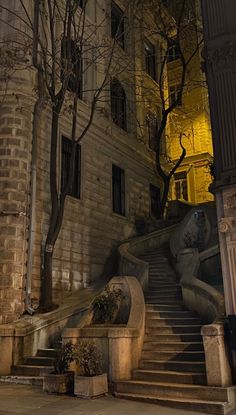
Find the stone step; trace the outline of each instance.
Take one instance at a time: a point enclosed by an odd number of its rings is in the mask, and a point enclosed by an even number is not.
[[[166,351],[182,351],[186,350],[191,351],[203,351],[203,343],[201,342],[167,342],[163,343],[152,341],[144,341],[143,348],[143,350],[156,351],[156,350],[161,351],[161,350]]]
[[[116,391],[122,393],[132,393],[146,395],[155,397],[155,396],[172,398],[197,399],[205,401],[209,400],[214,401],[228,402],[229,397],[230,389],[236,391],[236,387],[227,388],[221,387],[213,387],[208,386],[174,383],[152,382],[133,380],[129,380],[125,381],[120,381],[116,382]]]
[[[138,369],[133,371],[132,380],[138,380],[152,382],[175,383],[187,384],[191,384],[206,385],[206,375],[203,373],[173,371],[165,370],[156,370]]]
[[[26,365],[14,365],[16,366],[12,366],[12,371],[11,369],[12,375],[30,376],[44,376],[44,375],[53,371],[53,366],[44,366]]]
[[[145,295],[159,295],[168,294],[181,294],[182,292],[181,287],[179,286],[175,286],[165,287],[157,286],[159,287],[155,287],[151,290],[147,290],[149,291],[145,292]]]
[[[227,408],[228,404],[226,402],[216,401],[202,401],[199,399],[186,399],[179,397],[178,398],[164,397],[158,395],[152,396],[145,395],[141,393],[137,394],[133,393],[115,392],[115,397],[122,399],[132,400],[144,402],[166,406],[174,408],[179,409],[194,411],[198,411],[202,413],[220,415],[222,415],[229,411]]]
[[[179,284],[176,282],[169,281],[168,283],[165,279],[163,282],[159,282],[153,279],[154,280],[149,281],[149,289],[150,291],[156,288],[164,289],[165,288],[175,288],[179,287],[181,288]]]
[[[153,298],[150,300],[149,301],[146,297],[146,304],[152,304],[153,306],[166,305],[164,306],[171,305],[175,305],[179,306],[179,305],[183,307],[183,300],[181,299],[175,299],[177,298],[171,299],[167,299],[165,298],[163,302],[163,299],[159,300],[158,302],[154,301],[153,302]]]
[[[37,350],[37,356],[47,357],[51,357],[53,358],[57,357],[57,350],[52,348],[41,348]]]
[[[53,362],[55,359],[56,358],[50,357],[43,357],[39,356],[31,357],[26,356],[24,359],[24,365],[42,366],[53,366]]]
[[[182,342],[180,341],[187,342],[192,342],[190,341],[197,342],[202,342],[202,337],[200,333],[195,333],[167,334],[160,334],[154,335],[153,333],[149,333],[145,335],[145,341],[155,342],[159,343],[176,342]]]
[[[173,334],[182,334],[187,333],[196,334],[200,334],[201,330],[201,325],[177,325],[175,326],[152,326],[150,327],[146,326],[146,331],[145,329],[146,334],[153,335]]]
[[[175,300],[180,301],[181,301],[182,297],[182,294],[180,293],[175,293],[177,294],[171,293],[162,293],[164,294],[158,293],[160,294],[152,293],[147,293],[149,294],[145,294],[145,301],[150,302],[159,303],[157,302],[170,301],[174,302]]]
[[[147,309],[146,314],[147,318],[153,318],[151,317],[160,318],[183,318],[191,318],[195,317],[193,312],[184,310],[166,311],[148,310]]]
[[[159,304],[159,305],[151,303],[152,304],[146,303],[146,310],[149,311],[149,310],[152,311],[186,311],[185,306],[184,308],[183,304]]]
[[[199,361],[185,361],[177,360],[177,357],[176,360],[165,361],[159,360],[150,359],[148,360],[141,360],[140,363],[140,369],[157,370],[165,370],[190,372],[195,371],[193,372],[198,372],[205,373],[206,369],[205,368],[205,362],[203,361],[197,362]]]
[[[168,299],[169,297],[173,298],[177,297],[178,298],[182,298],[182,291],[180,288],[176,289],[173,290],[172,288],[169,290],[164,288],[163,290],[162,290],[158,288],[155,289],[146,291],[144,294],[145,298],[151,298],[149,299],[156,298],[164,298]]]
[[[146,319],[146,323],[148,327],[156,327],[169,326],[173,326],[173,327],[177,325],[177,326],[190,325],[199,325],[201,324],[200,319],[194,318],[175,318],[162,318],[148,317],[150,318]]]
[[[167,350],[143,350],[142,353],[142,360],[158,360],[166,362],[167,361],[176,361],[191,362],[189,361],[204,362],[205,360],[205,356],[204,351],[193,351],[185,350],[181,351]]]
[[[152,288],[150,287],[154,286],[154,288],[157,287],[159,287],[167,285],[171,286],[172,285],[179,285],[179,282],[176,280],[170,277],[169,278],[165,277],[167,278],[159,277],[161,278],[155,277],[150,277],[149,280],[148,284],[149,284],[148,288],[151,292]]]
[[[16,376],[18,375],[13,376],[9,375],[10,376],[0,376],[0,381],[1,383],[16,384],[28,385],[37,386],[42,386],[43,384],[43,377],[35,376],[37,377],[31,376]]]

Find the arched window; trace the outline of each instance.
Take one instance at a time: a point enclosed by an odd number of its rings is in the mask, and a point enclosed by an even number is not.
[[[126,110],[126,96],[125,91],[121,84],[117,79],[113,79],[111,83],[110,91],[111,93],[111,115],[114,122],[116,124],[121,128],[125,130],[127,129]]]

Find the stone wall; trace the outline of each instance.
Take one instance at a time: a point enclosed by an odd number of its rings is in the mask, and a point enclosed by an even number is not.
[[[60,302],[63,296],[89,284],[101,275],[106,261],[113,247],[135,233],[134,225],[135,217],[147,217],[150,212],[149,183],[158,184],[151,162],[142,150],[142,146],[133,134],[128,134],[112,124],[111,121],[98,113],[89,132],[81,144],[82,152],[81,199],[67,197],[63,226],[56,247],[53,263],[53,275],[54,301]],[[1,292],[0,311],[2,316],[1,323],[8,322],[21,315],[24,309],[25,278],[27,259],[27,238],[29,215],[28,207],[30,192],[30,169],[32,126],[31,121],[33,105],[28,109],[25,104],[22,111],[16,111],[11,98],[7,97],[1,112],[0,144],[1,157],[0,161],[1,171],[0,185],[1,189],[1,225],[0,244],[2,251],[0,262],[1,270]],[[49,178],[49,145],[50,123],[49,111],[45,110],[41,117],[40,132],[37,151],[36,228],[33,258],[32,287],[32,305],[37,308],[39,298],[40,284],[41,251],[46,235],[50,211]],[[112,212],[112,163],[125,170],[126,202],[126,213],[124,217]],[[60,186],[60,150],[61,134],[70,137],[70,120],[66,117],[62,117],[60,126],[58,160],[58,186]],[[84,103],[80,104],[78,129],[85,122],[90,108]],[[18,99],[23,102],[23,96]]]

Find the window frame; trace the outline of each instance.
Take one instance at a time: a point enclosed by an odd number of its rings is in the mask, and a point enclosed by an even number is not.
[[[113,1],[111,1],[111,35],[112,39],[115,39],[118,45],[124,50],[125,50],[125,15],[122,9]]]
[[[148,75],[155,81],[157,80],[157,76],[156,57],[156,49],[155,45],[146,38],[144,40],[144,45],[145,65],[145,70]]]
[[[181,93],[181,87],[178,83],[178,85],[170,85],[169,90],[169,104],[171,105],[177,102],[177,106],[182,106],[182,97],[180,97]]]
[[[113,213],[124,217],[126,216],[126,193],[125,174],[125,170],[121,168],[115,164],[112,163],[112,209]]]
[[[150,212],[151,216],[157,219],[160,219],[161,200],[161,189],[157,186],[151,183],[149,185],[150,204]],[[159,196],[155,198],[151,196],[155,195],[154,194],[155,193]]]
[[[114,123],[119,127],[125,131],[127,131],[127,98],[125,90],[119,80],[115,78],[114,77],[111,81],[110,86],[110,99],[111,117]]]
[[[174,189],[176,200],[182,200],[189,201],[189,196],[188,179],[188,175],[186,170],[174,173]],[[177,185],[179,185],[179,189],[178,191],[180,195],[180,197],[177,197],[177,189],[176,191]],[[186,197],[185,199],[184,194],[186,191]],[[183,183],[185,183],[184,187],[183,184]]]
[[[61,192],[63,192],[64,187],[68,179],[68,173],[69,175],[68,167],[70,163],[70,157],[72,146],[72,140],[67,137],[63,134],[61,137],[61,169],[60,186]],[[68,191],[67,195],[76,199],[81,199],[81,170],[82,172],[81,165],[81,144],[76,144],[75,164],[74,175],[72,183],[72,189]]]
[[[63,61],[64,59],[71,60],[72,64],[72,73],[69,78],[67,88],[68,91],[76,93],[79,99],[83,100],[83,58],[82,53],[80,49],[80,47],[72,38],[68,39],[69,38],[64,38],[61,42],[61,79],[63,83],[64,77],[64,66]],[[67,46],[65,50],[64,49],[64,41],[65,43],[70,42],[71,45],[70,50],[71,57],[66,54],[65,52],[67,52]],[[80,56],[79,60],[75,59],[73,63],[74,50],[75,51],[76,49],[76,56]],[[77,85],[77,79],[76,81],[77,73],[79,76],[79,82]]]

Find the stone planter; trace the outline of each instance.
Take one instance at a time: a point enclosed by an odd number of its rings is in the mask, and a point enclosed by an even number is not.
[[[63,374],[53,374],[53,373],[45,375],[43,381],[43,390],[44,392],[61,394],[73,393],[74,383],[74,372],[67,372]]]
[[[87,377],[83,376],[75,375],[74,394],[81,398],[90,399],[94,397],[97,397],[105,394],[108,392],[108,388],[107,375],[106,373],[103,374],[91,377]]]

